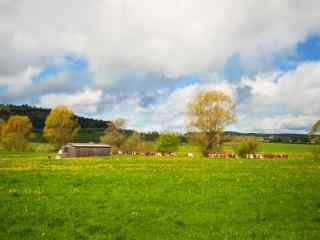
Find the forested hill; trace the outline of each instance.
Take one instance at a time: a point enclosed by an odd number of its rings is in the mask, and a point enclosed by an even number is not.
[[[35,107],[27,105],[10,105],[0,104],[0,119],[7,120],[10,116],[15,115],[17,115],[28,116],[32,122],[34,130],[42,130],[44,127],[44,125],[46,118],[50,111],[50,109]],[[107,121],[99,120],[76,116],[80,124],[82,129],[105,129],[108,124],[111,122]]]

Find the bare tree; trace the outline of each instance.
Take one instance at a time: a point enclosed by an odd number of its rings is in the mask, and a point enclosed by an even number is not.
[[[121,118],[119,118],[111,122],[113,123],[109,125],[108,126],[105,131],[104,135],[100,137],[100,141],[104,143],[109,144],[113,147],[113,149],[117,151],[117,150],[121,149],[126,140],[126,139],[125,135],[120,132],[121,128],[125,126],[126,120]]]
[[[118,130],[122,128],[126,125],[126,120],[122,118],[118,118],[113,121],[112,122],[113,124]]]
[[[320,120],[316,122],[311,129],[309,133],[310,139],[315,141],[318,142],[319,138],[319,137],[314,136],[319,132],[320,128]]]

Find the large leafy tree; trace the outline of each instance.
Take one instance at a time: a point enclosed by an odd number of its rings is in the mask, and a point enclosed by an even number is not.
[[[196,136],[198,140],[204,147],[204,152],[205,154],[214,148],[220,148],[221,140],[225,127],[235,121],[235,104],[231,97],[227,95],[221,91],[212,90],[210,91],[203,91],[198,94],[195,99],[188,104],[188,126],[190,131],[194,132],[194,136]]]
[[[27,116],[21,116],[15,115],[10,117],[7,121],[8,122],[0,122],[1,138],[1,143],[4,148],[10,150],[23,150],[27,149],[28,143],[31,137],[32,133],[32,124],[30,120]]]
[[[45,122],[44,135],[45,138],[56,147],[58,148],[67,143],[72,141],[77,135],[80,128],[80,126],[72,110],[64,106],[58,106],[52,109],[47,118]]]

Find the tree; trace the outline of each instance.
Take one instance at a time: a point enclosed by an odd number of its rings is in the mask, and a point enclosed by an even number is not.
[[[142,146],[143,142],[141,138],[139,133],[135,132],[125,141],[125,143],[123,145],[123,150],[128,151],[140,151],[142,150]]]
[[[188,126],[191,131],[196,131],[195,135],[200,143],[204,146],[204,153],[206,154],[214,148],[220,148],[221,138],[223,134],[225,127],[235,121],[235,104],[230,96],[227,95],[221,91],[212,90],[210,91],[204,91],[200,92],[194,100],[188,104]]]
[[[15,115],[9,118],[7,122],[2,122],[1,125],[1,143],[4,148],[10,150],[26,150],[28,145],[28,143],[31,137],[32,129],[32,124],[29,118],[25,116],[21,116]]]
[[[120,118],[115,120],[106,128],[104,135],[100,137],[100,141],[103,143],[111,145],[114,149],[115,150],[120,150],[125,142],[126,138],[121,132],[121,128],[124,127],[125,123],[125,120]]]
[[[51,111],[46,119],[45,124],[44,133],[44,137],[57,148],[59,148],[65,144],[72,141],[77,135],[79,130],[80,130],[80,126],[72,110],[64,106],[58,106],[51,110]]]
[[[318,143],[319,141],[318,137],[313,136],[316,135],[320,129],[320,120],[316,122],[311,129],[309,133],[310,138],[316,140],[317,140]]]
[[[126,122],[126,120],[122,118],[118,118],[113,121],[112,122],[115,128],[119,130],[125,126]]]
[[[238,155],[242,157],[246,157],[247,154],[256,154],[261,144],[261,142],[255,137],[244,137],[246,138],[241,137],[240,139],[236,139],[234,142],[233,148]]]
[[[155,147],[153,142],[143,141],[139,148],[141,152],[150,153],[155,151]]]
[[[2,129],[5,123],[3,120],[3,119],[0,118],[0,144],[1,142],[1,137],[2,139],[1,134],[2,136],[1,132],[2,134]],[[1,104],[0,106],[1,108]]]
[[[156,143],[157,149],[158,151],[163,152],[173,152],[177,151],[180,144],[180,140],[178,136],[174,134],[170,133],[161,133]]]
[[[313,139],[315,143],[319,144],[320,140],[319,142],[319,136],[315,137],[315,136],[318,132],[320,129],[320,120],[316,122],[311,129],[309,133],[309,135],[312,141]],[[318,160],[320,159],[320,147],[318,146],[314,149],[313,153],[313,157]]]

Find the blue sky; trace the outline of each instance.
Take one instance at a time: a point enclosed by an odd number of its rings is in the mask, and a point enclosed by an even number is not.
[[[304,41],[300,42],[295,45],[290,53],[286,56],[281,55],[279,56],[275,56],[273,61],[274,61],[275,66],[279,69],[283,71],[287,71],[295,69],[298,65],[304,62],[316,62],[320,60],[320,37],[316,35],[312,35],[307,37]]]
[[[80,115],[108,120],[119,117],[128,118],[128,127],[146,131],[159,130],[186,131],[185,111],[187,103],[201,90],[220,89],[231,95],[237,102],[237,122],[227,129],[248,132],[307,132],[312,123],[320,117],[320,108],[314,99],[320,92],[320,16],[317,11],[319,3],[313,0],[307,1],[302,5],[294,1],[271,1],[263,4],[259,2],[206,0],[199,2],[195,0],[186,1],[182,5],[174,1],[165,0],[160,2],[152,0],[141,3],[125,1],[121,4],[116,1],[82,2],[71,0],[67,2],[60,0],[53,2],[45,0],[40,4],[15,2],[8,1],[0,5],[1,26],[0,31],[0,102],[20,104],[26,103],[49,108],[59,104],[67,105]],[[63,14],[55,15],[63,9]]]

